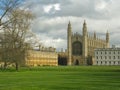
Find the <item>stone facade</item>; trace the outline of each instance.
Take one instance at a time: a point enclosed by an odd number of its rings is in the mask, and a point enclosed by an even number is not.
[[[92,36],[89,35],[87,29],[87,25],[85,21],[84,21],[82,30],[82,34],[76,33],[73,34],[72,31],[72,27],[70,22],[69,22],[67,30],[67,52],[68,50],[67,55],[67,59],[68,57],[67,64],[70,65],[87,65],[92,64],[93,59],[94,55],[94,49],[99,48],[109,48],[109,35],[108,31],[106,34],[106,38],[105,40],[98,38],[95,32],[94,31],[94,35]]]
[[[25,61],[25,65],[30,66],[58,66],[58,54],[55,52],[48,52],[38,51],[32,50],[28,50],[27,52],[26,50]]]
[[[95,53],[94,51],[95,56],[94,60],[93,65],[120,65],[120,48],[98,48],[100,49],[95,49]]]

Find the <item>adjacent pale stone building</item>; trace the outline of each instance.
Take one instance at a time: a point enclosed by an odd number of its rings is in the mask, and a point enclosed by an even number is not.
[[[94,51],[95,56],[94,60],[93,65],[120,65],[120,48],[99,48],[94,50],[95,52]]]
[[[58,54],[55,52],[45,51],[47,52],[43,51],[29,50],[27,52],[26,50],[25,59],[25,65],[28,66],[58,66]]]

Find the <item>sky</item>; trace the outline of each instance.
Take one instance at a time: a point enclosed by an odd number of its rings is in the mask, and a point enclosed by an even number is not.
[[[38,41],[47,47],[51,46],[56,48],[58,50],[62,49],[60,48],[66,49],[67,45],[67,26],[69,21],[71,22],[72,28],[73,33],[77,32],[80,33],[82,32],[82,27],[84,20],[86,20],[88,31],[91,35],[95,32],[96,32],[99,38],[101,38],[105,39],[105,35],[107,31],[110,33],[110,45],[114,45],[112,44],[119,46],[120,44],[120,39],[119,41],[120,33],[120,10],[119,12],[120,6],[120,0],[25,0],[23,5],[24,5],[25,8],[29,10],[35,15],[35,19],[33,20],[31,28],[34,33],[36,33],[36,34]]]

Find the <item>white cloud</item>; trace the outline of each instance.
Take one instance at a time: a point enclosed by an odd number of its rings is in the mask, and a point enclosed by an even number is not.
[[[106,8],[107,4],[108,3],[102,0],[98,1],[100,2],[96,2],[96,4],[95,9],[99,11],[100,10],[102,10]]]
[[[49,13],[53,10],[51,9],[56,10],[51,13],[55,13],[53,12],[61,10],[60,8],[60,4],[56,3],[58,4],[52,4],[43,6],[43,9],[45,13]]]
[[[60,4],[55,4],[53,5],[55,9],[55,10],[59,11],[60,9],[61,11]]]
[[[44,11],[45,13],[49,13],[53,6],[51,5],[46,5],[48,6],[43,6]]]

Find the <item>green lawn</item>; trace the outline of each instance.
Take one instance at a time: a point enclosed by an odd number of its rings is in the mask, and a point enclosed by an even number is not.
[[[22,68],[17,72],[13,70],[1,71],[0,72],[0,90],[120,90],[120,66],[68,66],[64,67],[60,66],[58,67],[45,67],[29,68]]]

